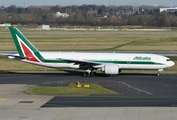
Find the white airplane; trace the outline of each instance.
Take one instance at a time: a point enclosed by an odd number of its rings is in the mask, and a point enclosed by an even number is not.
[[[132,53],[105,53],[83,52],[44,52],[38,51],[38,49],[34,47],[32,43],[16,28],[11,26],[12,27],[9,27],[10,31],[18,52],[17,54],[13,54],[7,55],[10,57],[9,58],[37,65],[53,68],[66,68],[81,69],[85,69],[87,73],[84,73],[84,76],[94,76],[96,70],[99,70],[109,75],[117,75],[122,70],[157,70],[159,71],[158,76],[161,70],[162,72],[164,68],[172,67],[175,63],[168,58],[160,55],[154,54]]]

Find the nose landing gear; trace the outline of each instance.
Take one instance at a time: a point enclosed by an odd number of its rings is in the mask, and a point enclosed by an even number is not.
[[[160,76],[160,73],[164,70],[162,69],[158,69],[157,77],[158,76]]]

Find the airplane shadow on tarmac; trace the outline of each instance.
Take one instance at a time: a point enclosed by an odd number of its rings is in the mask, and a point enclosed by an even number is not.
[[[61,73],[57,72],[59,73],[53,72],[55,73],[45,71],[43,72],[38,73],[40,72],[28,72],[30,73],[26,72],[20,72],[22,73],[18,72],[10,72],[9,70],[8,74],[27,74],[31,75],[29,74],[34,75],[49,75],[64,76],[83,76],[84,78],[83,73],[85,73],[80,71],[66,70],[61,70],[65,72],[63,73]],[[120,73],[117,75],[112,75],[111,77],[119,76],[123,76],[125,75],[127,76],[129,75],[138,76],[136,75],[141,76],[157,76],[157,75],[156,73],[152,74],[154,73]],[[96,73],[96,75],[94,76],[91,77],[110,77],[110,75],[107,75],[103,73]]]

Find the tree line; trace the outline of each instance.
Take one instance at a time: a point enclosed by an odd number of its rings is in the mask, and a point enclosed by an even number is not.
[[[116,26],[134,25],[148,27],[177,27],[177,13],[159,12],[159,8],[163,6],[132,6],[128,5],[116,6],[94,5],[87,5],[75,6],[77,5],[69,6],[62,6],[58,5],[54,6],[34,6],[22,7],[18,7],[14,5],[12,5],[7,7],[1,6],[0,9],[0,23],[9,23],[30,24],[49,24],[54,26],[67,25],[82,25],[99,26],[103,25]],[[56,17],[56,12],[67,13],[70,15],[66,18],[62,17]]]

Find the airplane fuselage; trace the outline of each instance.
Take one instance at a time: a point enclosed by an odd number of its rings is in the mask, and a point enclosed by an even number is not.
[[[170,67],[174,65],[174,62],[172,61],[168,58],[160,55],[154,54],[134,53],[105,53],[87,52],[40,52],[40,53],[45,59],[45,61],[35,62],[27,60],[20,60],[22,61],[32,63],[38,65],[55,68],[80,68],[79,65],[76,64],[71,62],[68,63],[67,61],[63,60],[60,59],[62,58],[71,60],[70,59],[81,61],[88,61],[92,62],[101,63],[101,65],[97,65],[93,66],[96,68],[100,68],[104,66],[104,64],[117,64],[119,65],[119,69],[145,69],[143,70],[149,69],[153,70],[154,69],[162,69]]]

